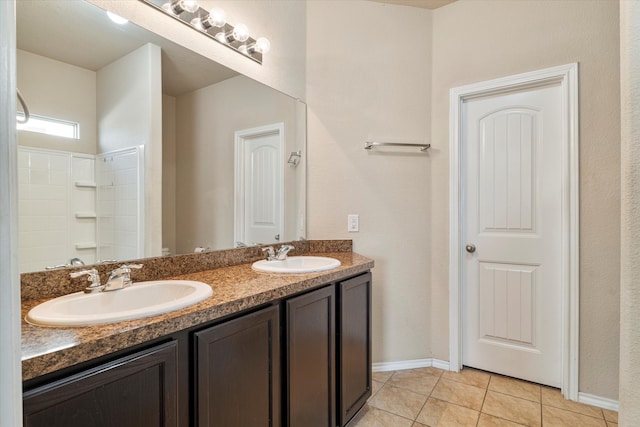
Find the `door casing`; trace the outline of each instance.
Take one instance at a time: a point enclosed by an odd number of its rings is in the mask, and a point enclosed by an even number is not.
[[[462,366],[462,304],[464,245],[463,189],[461,133],[461,108],[464,101],[472,98],[516,91],[532,87],[560,84],[562,93],[563,132],[562,145],[562,304],[562,393],[566,399],[578,400],[579,346],[579,159],[578,118],[578,63],[563,65],[454,88],[450,89],[450,196],[449,281],[449,344],[450,370],[459,371]]]

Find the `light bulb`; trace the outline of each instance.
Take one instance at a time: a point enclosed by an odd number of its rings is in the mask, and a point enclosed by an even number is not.
[[[193,18],[190,23],[196,28],[201,31],[206,31],[206,28],[204,27],[202,19],[199,17],[195,17],[197,18]]]
[[[106,11],[107,15],[113,22],[117,24],[122,25],[126,24],[128,21],[128,20],[116,14],[109,11]]]
[[[214,8],[209,13],[205,20],[209,25],[211,27],[219,27],[221,28],[225,26],[226,22],[226,17],[225,13],[222,9]]]
[[[242,42],[246,41],[249,37],[249,31],[246,25],[242,24],[237,24],[233,30],[232,35],[233,39]]]
[[[185,11],[187,12],[194,13],[199,10],[199,6],[197,0],[174,0],[170,3],[166,3],[162,5],[162,9],[163,9],[174,15],[178,15]]]
[[[173,4],[169,2],[165,3],[161,6],[161,7],[165,12],[171,15],[176,15],[176,13],[174,10]]]
[[[216,40],[217,40],[221,43],[225,44],[228,42],[226,33],[222,31],[220,32],[219,32],[214,36]]]
[[[199,6],[197,0],[180,0],[179,3],[179,7],[184,11],[190,12],[191,13],[195,13],[199,8]]]
[[[265,54],[270,51],[270,42],[267,38],[263,37],[259,37],[256,41],[253,47],[253,50],[260,53]]]

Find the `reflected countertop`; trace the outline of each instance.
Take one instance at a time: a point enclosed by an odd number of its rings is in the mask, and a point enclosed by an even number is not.
[[[23,380],[27,380],[68,367],[201,324],[270,303],[315,287],[366,272],[374,266],[373,260],[353,252],[308,253],[340,259],[341,266],[331,271],[306,274],[269,274],[253,271],[249,263],[168,277],[168,279],[193,280],[204,282],[212,286],[213,295],[200,303],[175,311],[155,316],[110,324],[78,327],[39,327],[22,321],[22,370]],[[49,298],[24,300],[22,304],[22,319],[31,308]]]

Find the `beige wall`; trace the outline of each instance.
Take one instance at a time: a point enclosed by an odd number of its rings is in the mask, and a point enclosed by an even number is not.
[[[414,150],[383,150],[370,152],[363,149],[366,140],[430,140],[431,12],[423,9],[400,7],[365,1],[313,1],[307,3],[307,86],[309,159],[308,186],[308,236],[313,239],[353,238],[355,251],[375,259],[373,302],[373,362],[387,362],[427,358],[430,354],[430,311],[433,304],[429,294],[430,262],[432,253],[446,254],[446,249],[430,246],[430,214],[432,210],[430,194],[431,156]],[[360,232],[347,233],[347,214],[360,214]],[[438,184],[446,187],[446,179]]]
[[[79,123],[80,136],[78,140],[30,132],[18,132],[18,143],[22,145],[48,149],[77,152],[91,154],[96,154],[96,136],[97,132],[96,117],[96,73],[88,70],[21,50],[17,50],[17,85],[25,99],[32,114]]]
[[[288,153],[296,148],[296,100],[243,76],[239,76],[177,97],[176,108],[176,253],[192,252],[197,245],[214,249],[234,247],[234,135],[236,131],[284,122],[285,147],[283,154],[285,193],[293,197],[285,197],[285,215],[295,222],[295,181],[304,170],[290,168],[286,163]],[[285,223],[285,241],[295,239],[295,224]]]
[[[621,70],[622,142],[622,186],[621,287],[621,346],[620,369],[620,411],[619,422],[621,427],[630,427],[640,425],[640,393],[638,393],[638,383],[640,375],[640,251],[637,243],[640,236],[640,217],[638,213],[640,209],[640,138],[640,1],[622,1],[620,13]]]
[[[618,362],[620,203],[620,140],[618,3],[614,1],[508,1],[500,0],[470,1],[462,0],[434,12],[433,81],[433,141],[437,148],[433,152],[430,182],[432,196],[430,248],[441,248],[432,252],[431,293],[431,348],[436,358],[448,359],[448,225],[448,177],[448,162],[449,88],[508,75],[579,61],[580,128],[580,392],[616,399],[618,387]]]

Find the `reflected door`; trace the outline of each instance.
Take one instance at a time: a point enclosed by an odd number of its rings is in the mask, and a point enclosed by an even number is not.
[[[284,214],[282,159],[284,137],[282,124],[275,124],[236,132],[236,219],[235,236],[236,246],[240,243],[250,245],[279,241],[283,233],[283,212]]]
[[[470,99],[463,106],[463,144],[465,156],[465,188],[464,192],[466,261],[463,265],[464,288],[463,293],[463,365],[555,386],[561,385],[562,353],[561,339],[562,261],[562,102],[560,85],[556,83],[518,91]]]

